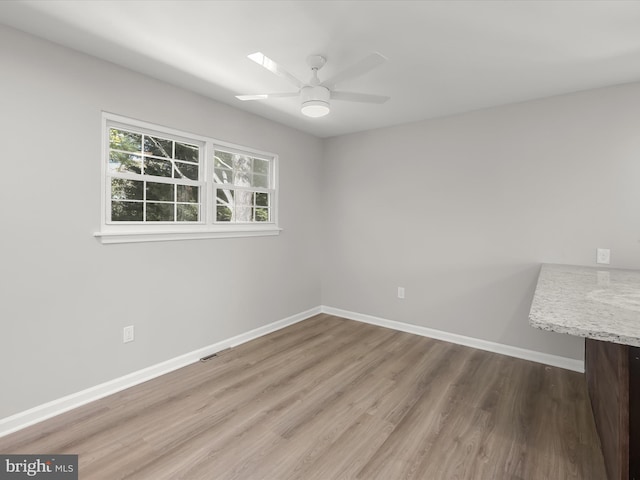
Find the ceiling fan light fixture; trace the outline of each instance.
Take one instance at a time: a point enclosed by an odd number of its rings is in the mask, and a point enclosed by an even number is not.
[[[329,102],[330,96],[330,91],[325,87],[317,85],[313,86],[306,86],[301,89],[301,111],[303,115],[314,118],[318,118],[326,115],[330,113],[330,106]]]
[[[322,117],[330,113],[329,103],[321,100],[310,100],[302,103],[301,112],[306,116],[313,118],[317,118]]]

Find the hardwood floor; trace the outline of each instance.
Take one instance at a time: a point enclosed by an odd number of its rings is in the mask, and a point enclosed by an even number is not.
[[[0,453],[78,453],[80,479],[288,480],[374,479],[479,480],[604,480],[606,475],[586,393],[584,376],[573,372],[326,315],[321,315],[224,352],[210,361],[197,363],[0,439]]]

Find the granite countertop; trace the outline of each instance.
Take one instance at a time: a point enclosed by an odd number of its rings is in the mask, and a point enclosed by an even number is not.
[[[599,340],[635,346],[640,346],[640,270],[630,270],[561,265],[542,264],[529,316],[530,325],[541,329]]]

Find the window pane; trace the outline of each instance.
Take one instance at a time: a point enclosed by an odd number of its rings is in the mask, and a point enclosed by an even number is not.
[[[258,206],[269,206],[269,194],[265,193],[256,193],[255,196],[255,205]]]
[[[142,136],[141,134],[133,133],[122,130],[111,128],[109,134],[110,148],[113,149],[135,152],[141,152],[141,140]]]
[[[146,203],[146,221],[174,221],[174,204],[154,203]]]
[[[253,169],[254,173],[259,173],[264,175],[268,175],[269,173],[269,161],[265,160],[258,159],[254,159],[254,167]]]
[[[176,142],[175,145],[175,159],[187,161],[197,163],[199,162],[199,149],[197,146]]]
[[[177,202],[194,203],[198,203],[199,199],[199,187],[181,185],[177,185]]]
[[[234,166],[234,185],[239,186],[251,186],[251,158],[243,155],[235,155],[233,160]]]
[[[219,151],[214,151],[214,168],[220,168],[233,169],[233,156],[231,153]]]
[[[170,184],[157,183],[153,182],[146,182],[146,200],[168,201],[173,202],[174,200],[174,185]]]
[[[231,170],[217,168],[215,169],[214,170],[214,181],[217,183],[232,183],[232,178],[233,178]]]
[[[270,187],[269,186],[268,177],[264,175],[254,174],[253,177],[253,181],[252,186],[266,188]]]
[[[140,202],[134,202],[112,201],[111,204],[111,217],[112,221],[143,221],[143,204]]]
[[[141,173],[142,161],[140,156],[124,153],[111,151],[109,158],[109,172],[126,172]]]
[[[172,166],[171,161],[147,158],[145,158],[144,163],[144,173],[148,175],[166,177],[172,177]]]
[[[216,220],[220,222],[229,222],[235,219],[233,217],[235,191],[226,189],[216,189]]]
[[[173,142],[170,140],[162,139],[162,138],[145,135],[144,138],[144,155],[151,155],[163,157],[172,158],[173,156],[172,146]]]
[[[241,190],[235,190],[235,214],[234,219],[238,222],[251,222],[253,219],[252,213],[253,209],[253,192]]]
[[[197,205],[191,205],[177,204],[177,221],[192,222],[198,221],[200,219],[198,218],[199,206]]]
[[[269,209],[267,208],[255,208],[255,221],[258,222],[268,222],[269,220]]]
[[[232,212],[230,208],[226,206],[221,205],[217,205],[216,210],[216,220],[219,222],[227,222],[231,221],[232,216]]]
[[[174,167],[174,178],[185,178],[193,180],[198,180],[198,176],[199,166],[180,162],[175,162]]]
[[[217,189],[216,192],[217,204],[231,204],[232,206],[234,199],[234,192],[233,190],[221,189]]]
[[[143,200],[143,181],[124,180],[126,179],[111,178],[111,198],[115,200]]]

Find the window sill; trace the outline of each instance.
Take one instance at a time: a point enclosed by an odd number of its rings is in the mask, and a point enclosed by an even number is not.
[[[223,227],[219,228],[206,230],[202,229],[164,231],[160,230],[150,231],[142,231],[126,230],[114,231],[104,230],[99,232],[95,232],[94,236],[103,244],[130,243],[184,240],[191,240],[221,238],[251,237],[258,236],[271,236],[278,235],[282,229],[274,225],[263,226],[247,225],[234,225],[232,229]]]

